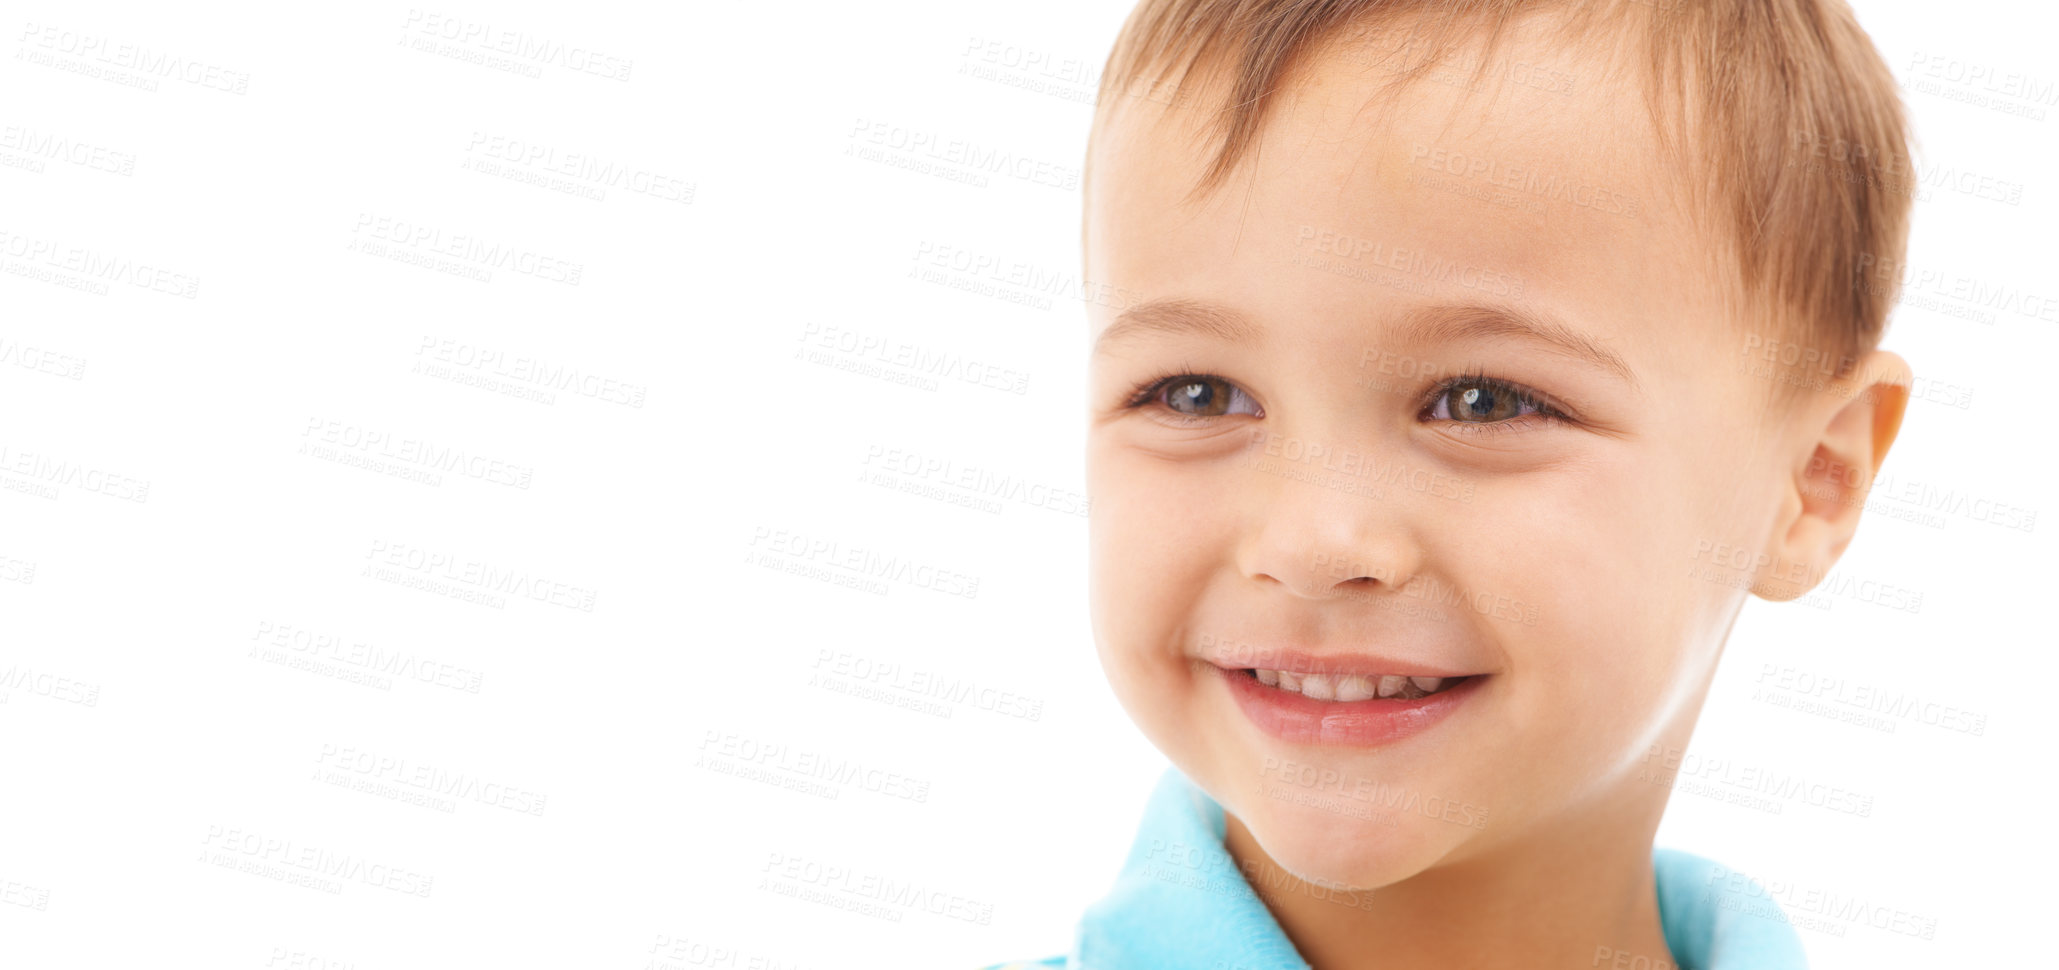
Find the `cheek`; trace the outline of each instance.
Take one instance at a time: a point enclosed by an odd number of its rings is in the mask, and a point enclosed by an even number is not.
[[[1465,607],[1494,627],[1511,663],[1511,722],[1529,726],[1519,742],[1534,749],[1532,764],[1545,765],[1568,785],[1608,775],[1626,750],[1638,746],[1693,702],[1712,669],[1722,633],[1722,603],[1734,601],[1734,592],[1690,577],[1695,537],[1710,528],[1713,490],[1720,486],[1680,456],[1660,461],[1648,454],[1616,464],[1591,465],[1560,482],[1530,482],[1519,493],[1478,495],[1476,525],[1499,534],[1499,541],[1469,548],[1493,552],[1474,556],[1475,601]],[[1490,604],[1507,611],[1503,617],[1478,615]]]
[[[1224,554],[1214,537],[1224,534],[1209,514],[1207,474],[1189,465],[1102,447],[1090,452],[1087,481],[1089,499],[1089,607],[1095,639],[1105,669],[1120,700],[1141,720],[1164,706],[1197,687],[1182,651],[1183,626],[1193,614]]]

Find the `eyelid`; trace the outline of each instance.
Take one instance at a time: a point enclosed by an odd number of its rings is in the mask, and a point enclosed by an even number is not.
[[[1136,385],[1125,402],[1125,408],[1135,408],[1150,403],[1170,380],[1199,375],[1169,374],[1148,379]]]
[[[1423,399],[1418,409],[1418,418],[1425,416],[1452,387],[1468,384],[1476,384],[1501,390],[1536,408],[1540,416],[1552,420],[1571,420],[1571,410],[1549,395],[1523,384],[1489,375],[1477,370],[1471,370],[1436,382]],[[1506,424],[1507,420],[1496,422],[1463,422],[1481,427]]]
[[[1138,407],[1151,403],[1168,386],[1176,382],[1214,380],[1230,385],[1249,399],[1263,411],[1263,405],[1259,405],[1255,396],[1237,382],[1218,374],[1183,369],[1163,373],[1159,376],[1147,379],[1138,384],[1125,405],[1126,409]]]
[[[1509,393],[1537,410],[1533,416],[1549,421],[1573,421],[1571,408],[1561,404],[1552,396],[1522,383],[1489,375],[1476,368],[1435,382],[1417,407],[1417,418],[1422,420],[1451,388],[1465,384],[1476,384]],[[1217,380],[1234,387],[1254,404],[1262,416],[1266,407],[1235,381],[1219,374],[1183,367],[1162,373],[1138,383],[1124,405],[1124,410],[1136,409],[1152,403],[1173,382],[1192,380]],[[1466,434],[1515,430],[1509,427],[1516,419],[1490,422],[1466,422],[1447,420],[1450,425],[1463,428]],[[1210,421],[1210,417],[1178,415],[1184,419],[1195,423]]]
[[[1176,370],[1161,372],[1160,376],[1147,379],[1137,384],[1119,413],[1137,412],[1155,422],[1181,429],[1223,431],[1235,426],[1231,419],[1245,418],[1262,419],[1266,412],[1265,406],[1241,384],[1220,374],[1184,365]],[[1182,412],[1163,401],[1165,389],[1175,384],[1201,381],[1217,382],[1229,386],[1231,395],[1241,395],[1253,410],[1213,415],[1195,415]]]

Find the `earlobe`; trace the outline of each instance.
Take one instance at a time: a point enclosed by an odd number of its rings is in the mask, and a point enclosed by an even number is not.
[[[1785,495],[1767,557],[1777,568],[1762,572],[1751,589],[1754,594],[1773,602],[1793,600],[1815,586],[1838,560],[1854,536],[1871,487],[1901,427],[1913,378],[1906,360],[1890,351],[1875,351],[1863,356],[1847,380],[1810,392],[1830,413],[1793,472],[1792,485]]]

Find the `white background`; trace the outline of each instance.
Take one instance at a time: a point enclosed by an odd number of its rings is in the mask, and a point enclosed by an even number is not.
[[[1083,334],[1075,186],[1097,78],[1124,4],[482,4],[216,8],[89,2],[14,6],[0,59],[0,416],[0,962],[13,967],[968,966],[1062,952],[1081,908],[1108,887],[1162,760],[1126,721],[1100,678],[1086,622],[1081,467]],[[1789,888],[1784,905],[1828,893],[1936,924],[1928,941],[1833,917],[1802,935],[1820,967],[2000,965],[2031,954],[2049,903],[2053,538],[2050,361],[2059,324],[1933,292],[1896,310],[1888,341],[1950,402],[1916,401],[1886,472],[2048,517],[2026,532],[1949,514],[1928,525],[1871,514],[1840,569],[1922,595],[1915,613],[1847,597],[1745,610],[1692,747],[1701,763],[1818,779],[1870,800],[1866,818],[1781,798],[1755,805],[1678,791],[1659,837]],[[2022,186],[2013,205],[1938,184],[1919,202],[1910,264],[1942,281],[2056,296],[2049,228],[2059,214],[2052,17],[2037,5],[1863,3],[1860,15],[1904,84],[1926,165]],[[1753,699],[1772,668],[1927,696],[1985,721],[1979,736],[1903,719],[1871,729]],[[829,688],[839,668],[974,682],[1011,698],[918,710]],[[891,905],[872,917],[779,892],[775,884],[837,892],[868,879],[921,884],[987,921]],[[1010,153],[1030,178],[936,162],[944,176],[864,154],[873,131]],[[1043,499],[970,506],[900,490],[936,464],[1028,482]],[[978,587],[971,597],[904,579],[851,589],[826,558],[892,557]],[[1966,102],[1968,68],[2030,75],[2041,120]],[[807,780],[794,768],[849,759],[892,784]],[[504,66],[449,29],[518,45]],[[958,365],[926,379],[891,359],[902,352]],[[542,598],[482,589],[509,575]],[[427,806],[394,794],[460,787]],[[423,472],[447,448],[464,462]]]

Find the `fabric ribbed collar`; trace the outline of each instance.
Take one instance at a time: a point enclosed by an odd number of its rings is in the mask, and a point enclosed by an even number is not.
[[[1085,970],[1143,970],[1147,968],[1224,968],[1228,970],[1307,970],[1308,966],[1239,870],[1223,844],[1225,822],[1222,807],[1176,768],[1169,767],[1152,793],[1128,859],[1111,892],[1086,910],[1065,966]],[[1654,867],[1662,926],[1672,958],[1682,970],[1798,970],[1807,966],[1801,944],[1785,917],[1759,886],[1706,859],[1675,850],[1654,849]]]

